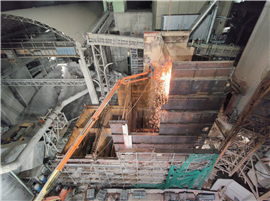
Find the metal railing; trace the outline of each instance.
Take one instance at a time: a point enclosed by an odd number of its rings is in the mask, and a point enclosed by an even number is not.
[[[144,39],[142,38],[138,38],[132,37],[122,36],[107,34],[98,34],[88,33],[87,36],[87,41],[88,45],[102,45],[106,46],[123,47],[127,48],[144,49]]]

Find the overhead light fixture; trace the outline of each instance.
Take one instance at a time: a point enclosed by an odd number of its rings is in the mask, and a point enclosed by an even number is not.
[[[47,33],[51,31],[48,29],[43,33]]]

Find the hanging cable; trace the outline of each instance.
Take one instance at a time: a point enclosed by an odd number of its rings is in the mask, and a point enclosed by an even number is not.
[[[170,20],[171,10],[172,0],[170,0],[169,11],[169,17],[168,22],[167,31],[167,33],[170,25]]]
[[[127,116],[132,110],[138,102],[145,91],[148,86],[150,82],[150,81],[149,79],[148,83],[144,89],[140,96],[137,100],[133,106],[126,115],[125,118],[127,117]]]
[[[103,149],[96,157],[98,157],[99,154],[102,153],[111,142],[113,139],[113,137]]]

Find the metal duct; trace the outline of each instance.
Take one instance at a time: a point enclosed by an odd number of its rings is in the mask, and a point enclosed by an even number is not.
[[[217,1],[218,0],[213,0],[215,1],[210,1],[210,3],[206,6],[202,12],[194,22],[189,29],[190,33],[191,34],[198,26],[205,17],[210,11]]]
[[[25,201],[28,200],[32,200],[34,196],[28,191],[27,192],[26,188],[13,177],[9,174],[5,174],[1,175],[1,193],[0,200],[14,200],[12,201],[19,200]]]
[[[39,141],[42,136],[47,129],[52,123],[57,116],[65,106],[77,99],[88,93],[88,90],[86,89],[80,92],[61,102],[51,113],[47,118],[43,125],[40,128],[27,145],[17,158],[12,162],[5,164],[1,164],[0,173],[1,174],[7,173],[14,170],[18,169],[26,159],[32,150],[36,145]]]

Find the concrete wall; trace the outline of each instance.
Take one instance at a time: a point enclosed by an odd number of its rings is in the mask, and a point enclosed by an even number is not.
[[[114,47],[110,47],[111,51],[112,61],[113,62],[115,67],[116,67],[116,71],[128,74],[128,64],[127,60],[128,54],[128,48]]]
[[[137,37],[143,37],[143,33],[148,30],[148,31],[152,30],[152,13],[150,12],[127,12],[123,13],[114,13],[115,23],[115,28],[111,29],[115,31],[120,31],[120,35],[129,35]]]
[[[172,15],[183,14],[196,14],[200,13],[207,1],[172,1],[170,14]],[[168,1],[154,1],[152,7],[153,16],[154,22],[154,26],[153,24],[154,29],[159,30],[161,29],[161,21],[162,15],[169,15],[170,6],[170,2]],[[220,1],[219,4],[218,13],[217,11],[217,16],[220,16],[227,17],[232,5],[232,1]],[[216,20],[213,28],[215,29],[222,30],[227,20],[223,19],[222,20],[218,19],[219,20]]]
[[[121,36],[122,35],[138,37],[143,37],[144,32],[148,30],[149,31],[153,30],[152,29],[152,13],[150,12],[127,12],[123,13],[114,13],[115,23],[115,27],[110,31],[119,31]],[[128,74],[129,70],[128,69],[128,64],[127,60],[128,54],[128,48],[112,47],[110,47],[111,51],[112,61],[115,65],[113,65],[117,68],[115,69],[116,71]]]

